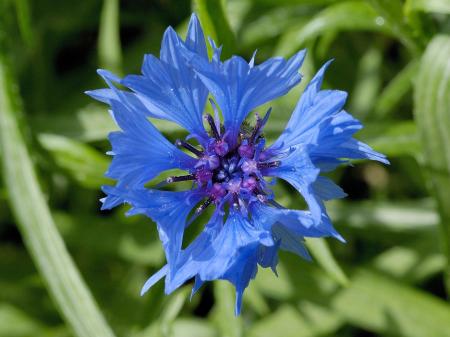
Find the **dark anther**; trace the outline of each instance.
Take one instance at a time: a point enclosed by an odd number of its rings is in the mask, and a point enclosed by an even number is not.
[[[235,209],[239,209],[239,198],[237,194],[238,193],[233,193],[233,206]]]
[[[203,151],[199,150],[190,144],[182,140],[177,139],[174,144],[178,147],[183,147],[189,151],[193,153],[199,157],[203,156]]]
[[[168,183],[178,182],[185,181],[193,180],[195,179],[195,175],[191,174],[190,175],[176,176],[172,176],[167,178],[166,181]]]
[[[251,135],[249,139],[249,143],[252,144],[254,143],[258,136],[259,136],[260,132],[265,125],[270,115],[272,108],[269,108],[265,115],[263,119],[262,120],[258,114],[256,114],[256,123]]]
[[[211,203],[213,200],[213,198],[209,198],[203,202],[195,211],[195,214],[199,214],[203,212]]]
[[[215,122],[212,116],[208,114],[203,117],[207,120],[207,121],[210,126],[212,132],[214,137],[216,140],[220,140],[221,139]]]
[[[257,166],[260,169],[269,168],[273,168],[277,167],[282,163],[279,161],[272,161],[274,162],[270,162],[258,163]]]

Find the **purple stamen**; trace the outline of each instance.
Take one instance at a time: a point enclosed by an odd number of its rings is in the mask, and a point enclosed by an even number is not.
[[[210,181],[213,175],[213,174],[210,170],[202,169],[200,170],[198,170],[195,175],[195,178],[200,185],[201,185]]]
[[[223,187],[221,183],[214,183],[211,189],[210,193],[212,198],[216,201],[220,200],[223,197],[227,194],[227,192],[225,188]]]
[[[223,140],[219,140],[215,142],[214,146],[214,150],[216,154],[222,157],[226,155],[227,154],[229,150],[229,146],[228,143]]]
[[[242,183],[242,187],[250,192],[252,192],[257,186],[257,181],[254,177],[250,176],[250,177],[244,179]]]
[[[227,189],[229,193],[235,194],[239,193],[241,186],[241,182],[242,182],[241,178],[232,178],[226,185],[226,189]]]
[[[254,147],[251,145],[245,144],[243,144],[239,146],[238,151],[239,155],[244,158],[252,158],[254,153]]]
[[[255,160],[249,159],[245,159],[242,165],[241,166],[242,171],[249,174],[251,173],[255,173],[258,169],[259,165]]]

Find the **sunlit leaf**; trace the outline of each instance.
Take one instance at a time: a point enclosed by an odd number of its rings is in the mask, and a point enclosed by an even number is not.
[[[243,325],[242,317],[236,316],[234,315],[235,301],[235,289],[230,283],[223,281],[214,282],[214,293],[215,303],[212,314],[212,319],[217,326],[221,336],[234,337],[242,337]]]
[[[450,195],[450,78],[450,37],[442,35],[434,38],[429,45],[421,61],[419,72],[415,85],[414,101],[415,105],[415,115],[424,148],[424,166],[426,170],[438,203],[441,219],[441,240],[444,252],[448,259],[446,271],[446,284],[448,292],[450,293]]]
[[[420,337],[424,336],[445,337],[450,336],[450,309],[447,303],[422,291],[414,289],[401,283],[375,273],[360,269],[351,279],[350,287],[342,289],[332,301],[332,307],[350,323],[357,326],[375,333],[395,335],[405,337]]]
[[[356,137],[362,140],[378,151],[386,155],[390,158],[397,156],[409,155],[415,157],[420,157],[422,148],[420,142],[416,124],[412,121],[400,121],[402,122],[378,123],[367,123],[365,127]]]
[[[435,230],[439,221],[439,216],[432,203],[427,200],[420,200],[415,202],[376,202],[372,201],[364,202],[337,202],[329,204],[330,213],[333,220],[357,228],[364,228],[372,230],[379,229],[387,230],[395,232],[409,232],[431,230]]]
[[[363,2],[357,1],[345,1],[329,6],[317,14],[307,23],[296,30],[290,31],[283,36],[277,48],[277,53],[284,55],[289,55],[304,46],[307,41],[316,38],[321,34],[331,31],[372,31],[392,34],[391,29],[386,21],[376,13],[376,11],[369,5]]]
[[[76,181],[83,186],[89,188],[99,189],[101,185],[110,183],[111,181],[103,176],[108,166],[109,160],[106,155],[103,155],[88,145],[62,136],[47,134],[39,134],[39,140],[41,144],[50,154],[57,165],[71,176]]]
[[[384,118],[389,114],[394,117],[396,116],[396,111],[394,110],[396,106],[399,102],[412,87],[413,81],[417,73],[419,62],[416,60],[412,60],[406,67],[396,74],[396,75],[383,90],[378,98],[376,102],[374,114],[375,118]]]
[[[325,239],[307,239],[306,242],[307,247],[314,259],[326,272],[327,274],[340,284],[344,286],[348,285],[348,280],[344,272],[339,265],[332,254],[328,245]]]
[[[445,13],[450,14],[450,1],[446,0],[406,0],[405,7],[406,10],[422,11],[426,12]]]
[[[385,251],[376,257],[373,262],[373,265],[376,269],[401,280],[410,283],[415,283],[420,282],[442,271],[446,264],[446,260],[445,256],[433,250],[432,248],[425,252],[413,248],[403,247],[394,247]]]

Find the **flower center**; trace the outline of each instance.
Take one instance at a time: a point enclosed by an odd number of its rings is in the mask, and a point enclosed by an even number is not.
[[[166,183],[191,180],[200,188],[206,192],[207,198],[197,209],[196,213],[201,212],[212,203],[222,208],[227,203],[234,207],[244,207],[253,201],[266,202],[270,197],[271,193],[263,176],[264,169],[279,166],[279,161],[268,162],[260,156],[265,147],[265,140],[262,134],[262,130],[270,114],[270,108],[262,120],[256,113],[256,122],[253,128],[248,131],[248,127],[242,127],[235,148],[230,148],[227,138],[228,132],[221,134],[223,127],[220,123],[216,112],[216,119],[209,115],[204,116],[210,128],[210,137],[205,148],[200,149],[182,140],[178,140],[174,143],[179,147],[186,149],[199,158],[194,171],[187,175],[170,177],[166,179]]]

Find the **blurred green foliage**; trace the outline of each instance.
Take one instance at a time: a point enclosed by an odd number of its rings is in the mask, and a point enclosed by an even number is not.
[[[421,337],[450,336],[450,124],[450,0],[208,0],[100,1],[0,0],[0,152],[2,181],[0,185],[0,337],[111,336],[108,324],[117,336],[142,337],[158,336],[191,337],[388,336]],[[311,240],[307,243],[315,259],[311,264],[287,253],[281,256],[278,279],[267,270],[262,270],[246,292],[242,317],[233,317],[234,292],[227,282],[210,283],[189,301],[190,284],[166,297],[161,283],[142,298],[138,293],[145,279],[165,262],[154,224],[142,217],[124,218],[122,209],[112,212],[99,212],[100,185],[110,182],[102,176],[108,164],[106,134],[115,128],[104,106],[92,102],[82,91],[103,86],[94,70],[103,66],[120,74],[138,73],[144,52],[158,54],[162,33],[169,24],[183,34],[192,9],[197,12],[208,35],[224,45],[226,56],[236,52],[247,58],[258,48],[257,62],[273,55],[289,56],[300,48],[308,48],[308,56],[302,70],[306,78],[299,87],[271,104],[274,110],[266,132],[270,140],[280,133],[306,82],[325,60],[336,58],[326,77],[326,86],[350,91],[347,108],[367,126],[358,136],[377,150],[387,154],[393,165],[388,167],[364,162],[341,168],[331,176],[349,193],[349,198],[328,205],[333,220],[348,242],[346,246],[331,240]],[[284,205],[299,208],[299,198],[290,187],[281,183],[275,191]],[[184,134],[169,123],[155,122],[171,140]]]

